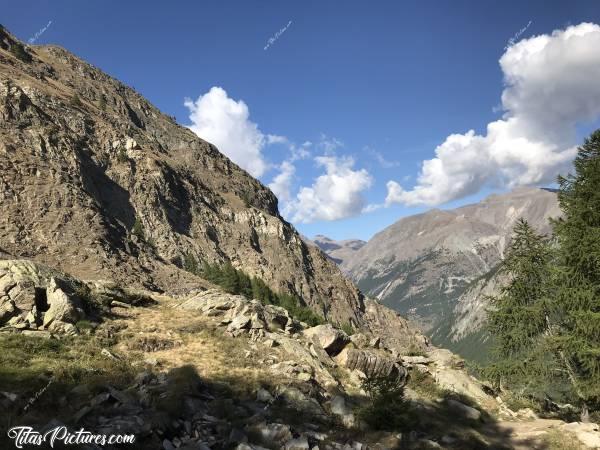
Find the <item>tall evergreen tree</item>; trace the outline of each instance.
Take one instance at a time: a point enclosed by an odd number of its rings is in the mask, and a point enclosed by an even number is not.
[[[554,343],[563,360],[567,372],[576,392],[583,404],[594,404],[597,408],[600,403],[600,130],[596,130],[578,150],[578,154],[574,162],[575,174],[571,174],[566,177],[559,177],[559,202],[564,216],[554,222],[554,232],[559,246],[557,262],[556,304],[557,334]]]
[[[523,219],[519,219],[514,228],[514,234],[499,271],[509,279],[507,285],[502,288],[499,296],[490,298],[492,307],[488,313],[488,329],[495,338],[494,361],[486,370],[487,374],[499,386],[506,384],[526,390],[526,386],[531,386],[533,380],[547,379],[552,370],[552,359],[545,350],[549,327],[549,312],[551,308],[550,265],[552,254],[547,237],[539,234]]]
[[[496,381],[507,380],[512,384],[537,381],[533,391],[539,391],[551,381],[562,378],[570,387],[568,394],[581,404],[582,420],[587,418],[588,405],[600,409],[600,129],[591,135],[579,149],[574,163],[575,173],[558,179],[560,187],[558,197],[563,216],[553,222],[555,244],[551,248],[543,237],[538,235],[522,220],[515,227],[515,237],[511,244],[502,267],[509,275],[509,283],[492,302],[494,307],[489,316],[489,329],[497,339],[496,362],[486,370]]]

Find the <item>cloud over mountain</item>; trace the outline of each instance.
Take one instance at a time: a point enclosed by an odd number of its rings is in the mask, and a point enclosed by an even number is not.
[[[291,215],[293,222],[309,223],[319,220],[336,220],[360,214],[365,204],[364,198],[362,193],[371,186],[373,179],[366,169],[354,169],[354,158],[347,156],[342,157],[330,155],[314,157],[317,166],[324,168],[324,172],[316,178],[310,187],[302,187],[292,201],[288,204],[285,212]]]
[[[249,108],[243,100],[236,101],[228,96],[227,92],[222,87],[212,87],[206,94],[199,96],[197,100],[185,99],[185,105],[190,111],[191,129],[200,137],[214,144],[227,156],[234,162],[254,176],[259,177],[265,173],[269,166],[262,152],[266,144],[279,143],[286,138],[279,136],[264,135],[255,123],[249,119]]]
[[[600,114],[600,25],[584,23],[563,30],[556,30],[550,35],[542,35],[523,40],[509,47],[499,60],[504,77],[505,86],[502,95],[502,106],[504,113],[502,119],[489,123],[485,135],[477,135],[473,129],[463,134],[452,134],[435,149],[435,158],[423,161],[416,185],[408,191],[395,181],[388,181],[386,204],[433,205],[444,203],[475,193],[484,187],[510,187],[541,184],[554,181],[558,173],[567,171],[576,153],[576,125],[598,119]]]

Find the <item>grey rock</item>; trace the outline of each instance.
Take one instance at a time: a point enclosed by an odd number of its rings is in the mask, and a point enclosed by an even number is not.
[[[368,346],[369,344],[369,339],[365,334],[358,332],[353,334],[350,337],[351,342],[359,348],[363,348]]]
[[[271,423],[267,424],[259,424],[254,427],[262,442],[264,444],[268,446],[277,445],[282,445],[292,439],[292,434],[288,425],[277,423]]]
[[[336,361],[342,366],[350,370],[359,370],[369,377],[375,376],[382,377],[386,377],[394,379],[400,383],[406,383],[408,373],[406,369],[394,360],[369,351],[349,348],[345,348],[336,358]]]
[[[591,449],[596,449],[600,448],[600,428],[598,424],[592,423],[573,422],[561,426],[562,430],[573,433],[580,443]]]
[[[7,296],[3,296],[5,297],[0,298],[0,325],[6,322],[15,315],[18,311],[15,306],[14,301]]]
[[[284,446],[285,450],[309,450],[310,448],[309,443],[307,437],[303,435],[297,438],[289,440],[290,441],[286,442]]]
[[[351,408],[348,407],[344,397],[340,395],[336,395],[331,398],[329,405],[333,415],[339,416],[343,424],[347,427],[353,427],[356,423],[356,419]]]
[[[419,439],[418,443],[420,447],[418,448],[435,450],[444,448],[441,445],[434,441],[429,439]]]
[[[278,343],[276,340],[272,339],[266,339],[263,341],[263,345],[269,348],[277,347]]]
[[[408,364],[416,364],[427,365],[432,363],[434,361],[430,358],[425,356],[401,356],[402,361]]]
[[[463,403],[453,399],[448,399],[446,402],[450,408],[460,414],[464,417],[468,419],[477,421],[481,419],[481,412],[478,410]]]
[[[303,334],[311,339],[315,339],[330,356],[335,356],[350,342],[350,338],[341,330],[335,328],[330,324],[323,324],[304,330]]]
[[[101,353],[102,355],[107,357],[107,358],[116,360],[121,359],[104,347],[101,351]]]
[[[9,295],[18,310],[25,311],[30,311],[35,305],[35,285],[34,281],[30,280],[21,280],[10,290]]]
[[[83,315],[82,310],[78,304],[78,300],[73,296],[67,294],[59,281],[55,278],[51,278],[50,283],[47,289],[47,300],[49,307],[45,313],[43,323],[44,327],[51,327],[53,322],[76,323]]]
[[[381,338],[379,337],[375,337],[369,342],[369,346],[377,349],[378,348],[380,347],[381,343]]]
[[[176,448],[170,440],[166,439],[164,439],[162,443],[162,448],[165,450],[176,450]]]
[[[273,401],[274,399],[270,392],[265,389],[261,388],[260,387],[257,391],[256,396],[257,401],[265,403],[269,403]]]
[[[19,395],[9,392],[2,391],[0,394],[11,402],[15,402],[17,400],[18,396]]]
[[[249,329],[252,321],[251,317],[241,315],[234,318],[227,328],[227,331],[232,332],[244,329]]]
[[[246,435],[241,429],[237,428],[233,428],[230,433],[228,439],[228,443],[233,444],[245,443],[248,441],[248,437]]]
[[[85,416],[90,412],[92,411],[92,407],[90,406],[85,406],[79,410],[73,417],[73,422],[77,423]]]
[[[313,398],[309,397],[295,387],[287,387],[281,390],[280,397],[286,402],[289,407],[316,417],[325,417],[326,415],[319,403]]]

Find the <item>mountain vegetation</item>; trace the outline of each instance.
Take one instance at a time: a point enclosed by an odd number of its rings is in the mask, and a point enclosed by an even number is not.
[[[487,304],[486,297],[497,293],[504,280],[496,274],[511,238],[512,229],[521,216],[542,233],[551,233],[550,219],[561,215],[556,193],[550,190],[530,187],[516,189],[507,193],[491,195],[477,203],[448,210],[433,209],[424,213],[405,217],[376,234],[363,246],[345,254],[340,266],[358,285],[363,291],[417,323],[435,345],[453,350],[470,360],[484,362],[490,346],[489,333],[483,329],[486,319],[485,308]],[[344,248],[343,243],[329,242],[324,239],[314,239],[333,260],[339,259],[337,247]]]
[[[519,220],[514,229],[514,236],[500,270],[509,275],[509,281],[498,296],[491,298],[492,308],[489,313],[489,329],[496,339],[495,360],[486,370],[489,377],[499,386],[507,386],[524,394],[536,397],[560,396],[561,400],[575,402],[580,408],[583,421],[588,418],[588,408],[600,409],[600,190],[600,129],[591,135],[579,149],[574,165],[576,173],[559,179],[558,197],[563,216],[553,222],[554,237],[551,239],[538,233],[524,220]]]
[[[199,263],[192,254],[186,254],[184,258],[184,268],[190,272],[216,284],[229,294],[242,295],[249,299],[256,299],[265,304],[280,306],[287,310],[291,316],[298,320],[314,326],[324,323],[324,319],[302,303],[301,298],[285,293],[276,293],[260,278],[250,276],[241,270],[235,268],[229,263],[221,265],[217,264],[211,264],[205,261]]]

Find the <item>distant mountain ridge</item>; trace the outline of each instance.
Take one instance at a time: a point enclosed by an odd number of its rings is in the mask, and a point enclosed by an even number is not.
[[[350,239],[339,241],[334,240],[324,235],[317,235],[310,241],[315,244],[336,263],[341,266],[342,266],[345,261],[352,258],[354,254],[364,246],[368,242],[358,239]]]
[[[341,266],[365,293],[378,298],[381,302],[417,322],[426,333],[430,335],[434,344],[444,346],[469,357],[470,347],[478,347],[487,338],[479,332],[485,319],[485,296],[495,292],[501,282],[495,274],[511,236],[517,218],[524,217],[537,229],[545,234],[551,232],[549,219],[560,215],[556,193],[551,189],[520,188],[506,194],[492,195],[477,203],[450,210],[433,209],[425,213],[403,218],[380,232],[359,249],[344,258]]]

